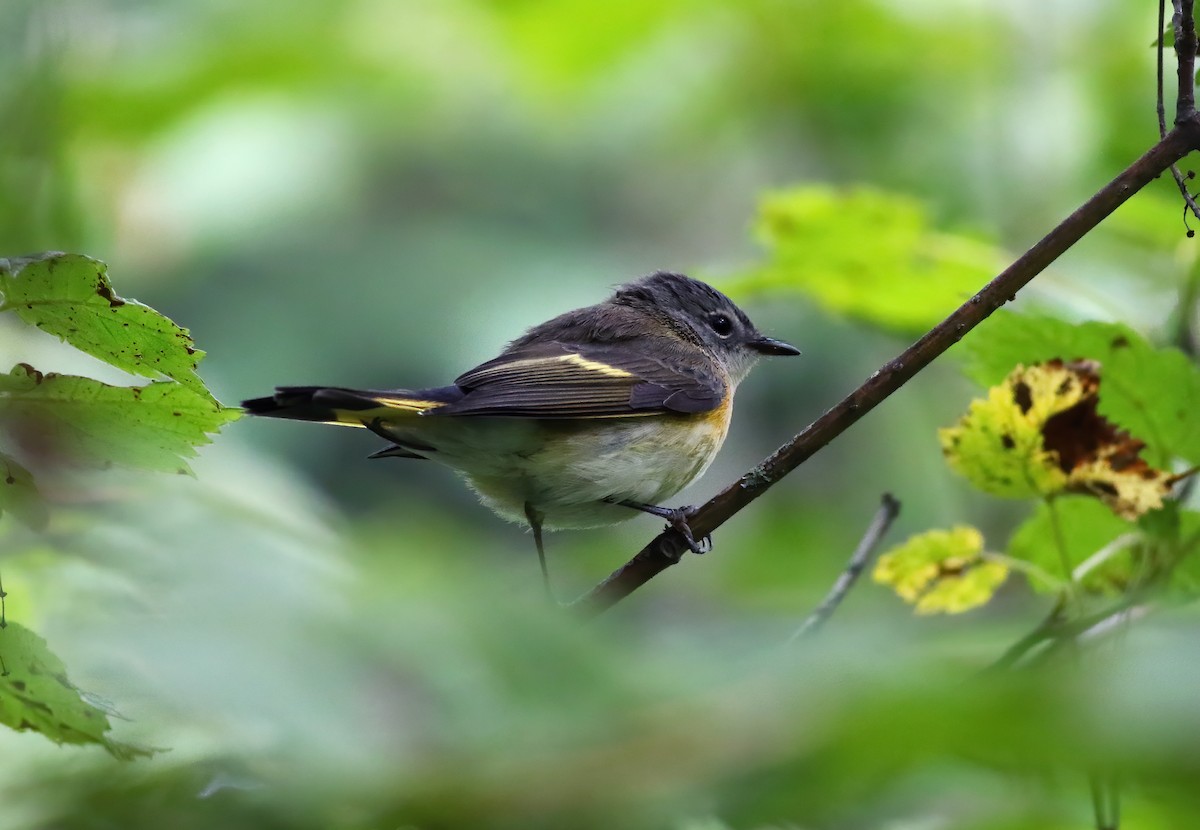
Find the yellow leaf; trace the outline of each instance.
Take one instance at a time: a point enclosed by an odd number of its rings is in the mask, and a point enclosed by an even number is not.
[[[987,603],[1007,577],[1009,569],[1002,562],[979,561],[958,575],[942,577],[920,597],[915,606],[915,613],[923,615],[938,613],[960,613]]]
[[[984,539],[977,529],[967,526],[957,526],[950,530],[935,530],[916,535],[879,558],[873,573],[874,581],[891,586],[901,598],[914,605],[917,613],[959,613],[986,603],[1007,577],[1008,570],[1005,565],[984,559]]]

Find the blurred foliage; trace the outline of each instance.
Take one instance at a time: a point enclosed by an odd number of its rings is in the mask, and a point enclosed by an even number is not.
[[[125,760],[150,755],[149,751],[110,739],[106,734],[111,728],[109,716],[116,713],[99,706],[70,683],[61,662],[48,648],[44,640],[19,624],[0,621],[0,723],[16,730],[34,730],[58,743],[99,744],[116,757]]]
[[[0,380],[0,443],[25,455],[26,463],[52,476],[62,468],[126,466],[150,471],[191,473],[183,457],[192,457],[226,421],[235,420],[238,412],[221,407],[194,372],[203,353],[193,347],[188,332],[150,308],[115,295],[103,263],[77,255],[49,254],[29,259],[0,260],[0,312],[12,311],[21,321],[115,367],[139,375],[173,378],[140,386],[115,386],[87,377],[43,373],[22,362]],[[109,738],[111,710],[99,707],[69,681],[63,664],[49,649],[44,640],[20,624],[8,624],[0,588],[0,722],[18,731],[33,730],[58,743],[99,744],[118,759],[129,760],[150,752]],[[51,513],[29,468],[5,453],[0,455],[5,471],[0,507],[35,531],[44,531]],[[0,524],[0,538],[12,538],[15,529]]]
[[[77,684],[116,702],[111,739],[172,750],[118,765],[101,748],[56,747],[39,735],[0,730],[0,828],[155,827],[873,828],[878,827],[1032,828],[1092,826],[1088,778],[1120,781],[1122,827],[1177,829],[1199,811],[1197,591],[1200,524],[1187,499],[1129,522],[1088,496],[1062,496],[1032,509],[979,494],[944,465],[937,437],[974,395],[953,360],[934,366],[716,534],[716,550],[673,569],[593,625],[544,605],[527,535],[498,523],[445,470],[398,461],[366,462],[371,437],[306,425],[240,422],[192,461],[196,477],[121,471],[49,474],[13,451],[0,495],[0,555],[9,619],[44,636]],[[599,299],[611,285],[662,266],[739,287],[756,324],[805,350],[800,365],[762,365],[740,389],[733,432],[716,466],[682,501],[700,501],[841,397],[998,264],[999,251],[1021,251],[1153,142],[1154,3],[849,0],[620,0],[603,8],[577,0],[250,3],[93,0],[62,5],[15,0],[0,5],[0,255],[86,251],[87,286],[111,263],[120,289],[188,326],[209,353],[200,372],[219,398],[254,397],[278,383],[333,383],[373,388],[441,384],[551,314]],[[1164,471],[1195,463],[1195,247],[1183,237],[1176,190],[1164,177],[1118,212],[955,351],[975,382],[995,387],[1019,364],[1090,359],[1103,366],[1098,413],[1147,444],[1146,460]],[[1023,573],[970,615],[915,618],[887,592],[864,583],[802,651],[782,644],[840,571],[883,489],[905,503],[896,537],[967,523],[1008,548],[981,556]],[[189,378],[197,356],[176,349],[170,372],[144,364],[179,332],[160,320],[119,364],[100,340],[86,354],[56,340],[71,328],[0,313],[0,354],[38,368],[53,386],[172,384],[161,400],[193,391],[197,424],[225,420]],[[584,591],[641,545],[656,526],[642,517],[623,526],[549,537],[551,573],[562,595]],[[137,311],[85,292],[82,278],[54,295],[93,321]],[[1133,607],[1141,616],[1128,626],[1092,628]],[[93,457],[130,447],[99,439]]]
[[[922,334],[969,298],[1003,266],[1004,258],[998,250],[966,235],[934,231],[924,206],[910,197],[861,187],[841,193],[826,187],[807,187],[767,195],[761,203],[755,232],[768,251],[768,262],[729,286],[737,294],[802,290],[828,311],[845,314],[902,334]]]

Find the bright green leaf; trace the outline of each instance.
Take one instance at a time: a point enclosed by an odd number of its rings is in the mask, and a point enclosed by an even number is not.
[[[195,371],[204,353],[196,349],[188,332],[152,308],[116,295],[107,277],[107,265],[97,260],[77,254],[49,253],[36,258],[0,260],[0,290],[4,298],[1,308],[14,311],[23,321],[59,338],[80,350],[127,372],[149,378],[172,378],[200,393],[209,394]]]
[[[41,529],[45,527],[48,517],[46,505],[37,489],[31,473],[8,455],[0,453],[0,514],[8,510],[22,522],[33,529]]]
[[[881,556],[873,572],[875,582],[891,586],[901,598],[913,604],[917,614],[960,613],[987,603],[1007,577],[1008,569],[1003,563],[986,559],[983,551],[984,541],[978,530],[968,526],[958,526],[948,531],[935,530],[916,535]]]
[[[154,382],[142,387],[114,387],[89,378],[50,373],[45,375],[21,363],[8,375],[0,375],[0,416],[16,438],[57,462],[73,466],[103,468],[114,465],[164,472],[191,473],[184,459],[195,456],[195,447],[209,442],[208,435],[238,416],[238,411],[223,408],[206,393],[174,382]]]
[[[1123,588],[1134,574],[1134,550],[1138,545],[1136,537],[1129,539],[1129,545],[1108,548],[1111,543],[1123,535],[1137,530],[1137,525],[1119,518],[1101,502],[1085,497],[1061,497],[1055,499],[1052,506],[1044,502],[1039,504],[1034,514],[1017,529],[1009,541],[1007,555],[1035,565],[1050,574],[1066,577],[1064,573],[1063,557],[1059,550],[1051,510],[1056,510],[1066,559],[1073,571],[1100,552],[1112,553],[1090,569],[1082,582],[1085,588],[1103,593],[1113,593]],[[1052,587],[1033,579],[1031,583],[1036,590],[1047,591]]]
[[[1146,443],[1151,463],[1165,468],[1170,459],[1177,456],[1200,465],[1200,429],[1196,429],[1196,412],[1200,411],[1200,370],[1177,348],[1153,348],[1131,328],[1117,324],[1094,322],[1075,324],[1054,318],[998,312],[963,341],[969,375],[987,387],[1000,382],[1016,365],[1037,363],[1056,358],[1065,360],[1088,359],[1100,362],[1103,381],[1098,412],[1123,429]]]
[[[44,640],[19,624],[10,622],[0,630],[0,722],[18,731],[35,730],[56,743],[98,744],[116,757],[125,760],[152,754],[150,750],[114,741],[107,736],[111,727],[107,711],[89,700],[68,680],[64,665],[48,648]]]
[[[924,205],[910,197],[863,187],[848,189],[811,186],[768,194],[761,203],[755,232],[768,251],[765,264],[745,275],[724,284],[731,292],[745,294],[758,291],[799,290],[814,298],[824,308],[904,334],[923,332],[977,292],[1001,267],[1005,258],[997,248],[970,236],[935,229]]]

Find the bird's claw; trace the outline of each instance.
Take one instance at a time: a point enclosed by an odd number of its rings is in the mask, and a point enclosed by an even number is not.
[[[669,514],[665,517],[668,521],[667,528],[675,530],[683,539],[690,551],[695,554],[702,555],[712,549],[712,539],[711,534],[707,534],[697,542],[689,524],[689,519],[695,514],[697,509],[692,505],[670,509]]]

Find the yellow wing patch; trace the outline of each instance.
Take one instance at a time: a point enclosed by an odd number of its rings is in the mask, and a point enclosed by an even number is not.
[[[574,364],[590,371],[598,372],[608,377],[623,378],[634,377],[632,373],[604,363],[599,361],[590,360],[578,354],[573,353],[557,358],[561,361]]]
[[[503,382],[511,384],[532,385],[558,381],[579,380],[578,373],[571,370],[577,368],[606,377],[616,379],[636,377],[633,373],[599,361],[589,359],[575,353],[547,357],[536,357],[501,362],[489,367],[474,370],[458,380],[475,386],[483,382]]]

